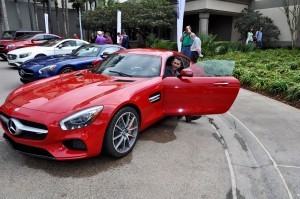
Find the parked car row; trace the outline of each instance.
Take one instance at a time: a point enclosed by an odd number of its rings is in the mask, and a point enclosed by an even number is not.
[[[76,39],[63,39],[56,35],[41,33],[37,31],[5,31],[0,42],[0,55],[3,59],[7,60],[10,65],[18,67],[21,82],[26,83],[59,74],[71,72],[77,70],[87,69],[92,67],[102,60],[109,54],[125,48],[117,45],[102,45],[90,44],[84,40]]]

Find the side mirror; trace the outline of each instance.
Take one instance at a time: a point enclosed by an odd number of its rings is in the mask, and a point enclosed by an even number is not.
[[[57,46],[57,48],[61,49],[63,47],[61,43],[60,45]]]
[[[104,58],[108,56],[110,54],[108,52],[104,52],[102,56],[101,54],[101,57]]]
[[[184,68],[186,69],[182,69],[180,73],[180,77],[193,77],[193,73],[191,69],[189,68]]]
[[[33,39],[32,38],[31,43],[34,43],[35,39]]]

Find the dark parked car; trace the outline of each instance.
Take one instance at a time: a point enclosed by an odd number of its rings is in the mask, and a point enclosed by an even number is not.
[[[20,65],[19,69],[20,81],[24,83],[31,82],[36,80],[45,78],[60,74],[71,72],[78,70],[86,69],[91,68],[97,63],[102,61],[107,55],[125,48],[117,45],[113,45],[105,44],[107,45],[88,44],[81,47],[75,50],[69,55],[56,55],[36,58],[31,60],[27,61]]]

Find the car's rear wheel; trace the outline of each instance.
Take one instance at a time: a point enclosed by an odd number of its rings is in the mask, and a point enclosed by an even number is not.
[[[140,122],[139,116],[135,109],[131,107],[124,107],[115,114],[110,122],[105,135],[104,142],[104,146],[105,152],[114,157],[120,158],[126,156],[132,150],[136,143],[139,132]]]
[[[62,69],[59,73],[59,74],[63,74],[68,73],[75,71],[74,68],[70,67],[66,67]]]
[[[35,58],[43,57],[47,56],[43,54],[39,54],[34,57]]]

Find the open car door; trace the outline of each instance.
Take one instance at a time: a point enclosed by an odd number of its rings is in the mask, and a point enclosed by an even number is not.
[[[237,96],[240,86],[239,80],[238,80],[232,76],[234,65],[234,61],[214,60],[209,61],[199,62],[190,67],[182,70],[180,76],[176,77],[167,77],[163,79],[163,110],[165,115],[192,115],[215,114],[220,114],[229,110]]]

